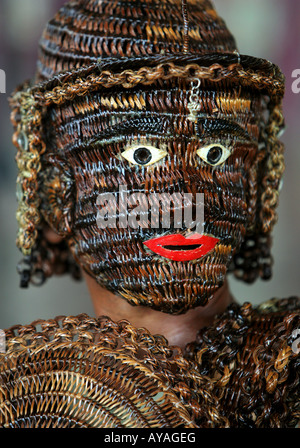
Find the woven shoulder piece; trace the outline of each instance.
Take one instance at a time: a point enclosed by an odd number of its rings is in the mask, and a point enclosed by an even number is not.
[[[256,308],[252,307],[250,303],[246,303],[241,306],[234,304],[220,317],[216,321],[213,326],[200,331],[196,342],[186,347],[186,357],[197,362],[199,374],[205,376],[209,376],[214,384],[214,392],[219,401],[222,408],[227,411],[227,416],[231,427],[289,428],[297,426],[300,419],[300,355],[299,351],[300,333],[300,298],[293,297],[288,299],[273,299]]]
[[[0,364],[0,426],[12,428],[38,428],[49,427],[53,428],[86,427],[119,428],[123,427],[140,428],[158,427],[162,428],[181,427],[189,428],[204,427],[228,427],[228,421],[218,412],[218,405],[210,391],[212,382],[207,378],[201,378],[193,367],[193,363],[185,360],[180,349],[169,347],[163,337],[153,336],[145,330],[133,328],[126,320],[116,323],[105,317],[93,319],[84,314],[76,317],[58,317],[53,320],[41,320],[26,326],[16,326],[6,331],[7,343],[6,353],[1,355]]]

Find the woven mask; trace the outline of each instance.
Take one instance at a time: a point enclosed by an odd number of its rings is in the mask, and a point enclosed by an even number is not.
[[[176,0],[155,2],[145,0],[120,2],[93,0],[77,0],[66,4],[48,24],[42,38],[36,78],[19,89],[12,98],[12,120],[16,128],[14,140],[18,148],[18,194],[20,203],[18,214],[20,228],[17,243],[25,256],[25,268],[22,272],[23,286],[40,275],[42,279],[52,274],[81,267],[101,285],[135,305],[145,305],[164,312],[178,314],[206,303],[223,283],[227,272],[233,269],[237,277],[249,281],[270,277],[270,234],[276,221],[278,190],[284,167],[282,146],[277,136],[283,125],[281,103],[284,91],[284,79],[279,69],[267,61],[239,54],[233,38],[209,1],[191,1],[186,4]],[[202,197],[203,222],[199,229],[180,219],[186,210],[197,209],[197,194]],[[43,236],[46,225],[51,227],[65,239],[60,245],[50,245]],[[166,223],[162,214],[167,207],[170,213]]]

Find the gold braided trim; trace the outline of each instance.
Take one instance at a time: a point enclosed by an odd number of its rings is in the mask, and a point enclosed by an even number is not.
[[[184,79],[188,81],[192,81],[196,78],[209,80],[217,83],[223,80],[235,81],[235,83],[261,90],[265,90],[273,101],[279,102],[284,93],[284,79],[282,74],[275,73],[274,68],[274,76],[267,76],[263,73],[258,73],[252,70],[246,70],[242,68],[240,64],[232,64],[228,68],[216,63],[208,67],[204,67],[197,64],[189,64],[183,67],[170,63],[160,64],[156,67],[143,67],[136,71],[130,70],[125,70],[120,73],[115,73],[108,71],[103,71],[98,74],[94,73],[76,77],[74,81],[68,82],[68,76],[58,81],[62,85],[57,85],[50,89],[46,88],[53,83],[53,79],[30,89],[32,96],[36,102],[36,106],[48,106],[52,104],[61,104],[66,101],[72,100],[76,96],[86,95],[90,91],[98,90],[100,87],[111,88],[118,86],[125,88],[132,88],[140,84],[146,85],[150,85],[158,80],[168,80],[173,78]],[[11,103],[16,105],[19,101],[21,92],[17,92]],[[95,69],[101,70],[96,64]]]

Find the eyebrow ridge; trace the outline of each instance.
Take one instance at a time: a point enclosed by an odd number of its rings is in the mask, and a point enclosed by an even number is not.
[[[107,139],[118,139],[121,135],[126,135],[131,132],[136,131],[143,133],[146,132],[154,134],[155,133],[167,134],[169,130],[170,124],[170,120],[166,117],[148,116],[146,117],[137,117],[122,121],[111,127],[106,129],[97,136],[93,138],[89,141],[89,144],[101,144],[101,142],[106,143]]]
[[[248,132],[244,129],[237,123],[231,120],[219,118],[198,118],[197,125],[197,133],[198,137],[202,137],[207,135],[216,137],[216,134],[221,135],[233,135],[242,138],[243,140],[252,141],[252,140]],[[202,133],[199,128],[199,124],[203,127]]]

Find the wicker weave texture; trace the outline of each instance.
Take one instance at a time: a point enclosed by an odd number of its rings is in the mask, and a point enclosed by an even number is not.
[[[156,428],[280,428],[295,427],[300,420],[299,379],[300,355],[293,348],[300,322],[300,298],[292,297],[284,300],[273,299],[256,308],[247,303],[241,306],[233,304],[209,327],[200,330],[196,342],[187,345],[184,353],[178,348],[169,346],[164,337],[151,335],[147,330],[135,328],[126,321],[114,322],[105,316],[94,320],[86,315],[62,317],[50,320],[41,320],[25,326],[18,325],[6,330],[7,352],[0,355],[0,427],[23,427],[38,428],[49,427]]]
[[[218,412],[218,407],[209,391],[209,381],[198,376],[191,362],[187,362],[178,348],[168,346],[165,339],[159,336],[153,336],[145,330],[132,327],[127,321],[122,321],[117,324],[106,318],[93,319],[85,315],[62,317],[46,321],[38,321],[26,326],[15,326],[7,331],[7,353],[1,356],[0,381],[0,427],[67,428],[71,427],[144,428],[158,427],[167,428],[177,427],[196,428],[200,421],[204,427],[212,427],[218,421],[220,425],[226,425],[228,421]]]
[[[192,307],[205,304],[222,282],[229,269],[239,278],[252,283],[256,278],[270,279],[272,262],[270,234],[277,219],[278,191],[284,169],[283,146],[277,139],[284,123],[281,105],[285,81],[279,69],[267,61],[239,55],[224,23],[208,1],[188,2],[186,13],[180,2],[148,2],[111,2],[74,1],[66,4],[48,24],[42,39],[38,73],[46,81],[41,84],[24,84],[12,99],[12,119],[15,129],[14,142],[18,148],[19,188],[20,206],[17,214],[19,229],[17,244],[25,256],[25,269],[20,268],[22,286],[31,282],[40,283],[55,273],[70,272],[78,278],[78,265],[94,277],[99,284],[121,295],[135,305],[141,304],[168,312],[181,313]],[[101,232],[96,223],[98,194],[107,192],[117,195],[117,188],[124,183],[130,192],[143,193],[204,193],[206,206],[205,233],[221,239],[215,251],[196,263],[167,263],[146,249],[145,240],[174,230],[174,221],[167,230],[161,226],[157,232],[115,229]],[[133,143],[147,144],[159,150],[166,150],[169,155],[152,167],[137,169],[122,158],[123,151]],[[212,166],[196,155],[199,149],[213,143],[225,146],[231,155],[222,166]],[[158,33],[162,48],[138,52],[137,47],[147,44],[141,37],[148,26],[153,25],[152,16],[160,19]],[[132,51],[124,55],[115,50],[115,27],[124,36],[129,32]],[[47,243],[44,232],[48,225],[66,239],[58,247]],[[161,27],[164,21],[181,30],[177,35],[180,45],[171,51],[167,44],[173,34]],[[194,79],[199,81],[197,113],[191,120],[190,98]],[[189,46],[185,46],[187,18],[190,25]],[[103,31],[95,31],[96,22]],[[217,215],[223,206],[224,216]],[[181,233],[191,230],[182,226]],[[82,58],[85,51],[90,56]]]
[[[184,51],[184,43],[185,27],[180,0],[165,0],[161,1],[149,0],[129,0],[115,2],[110,0],[82,0],[66,3],[47,25],[40,42],[40,53],[37,76],[39,80],[47,79],[52,76],[63,71],[81,67],[95,62],[100,58],[136,58],[149,55],[172,54]],[[233,52],[236,48],[234,39],[221,18],[217,14],[210,1],[188,1],[189,34],[189,51],[198,54],[206,54],[214,52]]]

